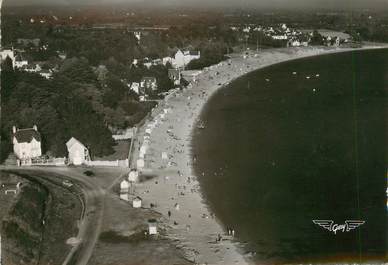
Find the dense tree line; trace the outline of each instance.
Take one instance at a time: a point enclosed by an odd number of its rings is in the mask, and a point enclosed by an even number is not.
[[[72,67],[65,64],[59,73],[51,80],[47,80],[39,75],[13,70],[6,60],[2,68],[2,126],[1,130],[2,138],[2,159],[4,159],[10,151],[12,146],[11,140],[12,126],[23,128],[32,127],[35,123],[42,135],[43,150],[55,156],[65,156],[67,152],[65,144],[72,136],[77,138],[90,148],[92,155],[106,155],[112,153],[114,142],[109,131],[107,118],[102,112],[98,111],[98,103],[103,109],[104,105],[100,100],[99,96],[94,94],[102,93],[95,75],[87,65],[85,60],[74,60]]]

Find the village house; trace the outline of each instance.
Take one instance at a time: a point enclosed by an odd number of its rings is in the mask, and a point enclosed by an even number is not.
[[[153,63],[150,59],[146,58],[143,59],[143,64],[147,69],[152,68],[150,67],[154,64]]]
[[[20,54],[16,56],[15,59],[14,63],[14,67],[19,69],[27,66],[28,65],[28,61],[23,59],[21,55]]]
[[[129,88],[129,90],[134,92],[139,95],[140,91],[140,83],[136,82],[132,82],[131,84],[128,84]]]
[[[115,134],[112,135],[112,137],[115,141],[128,140],[132,139],[134,135],[135,131],[135,129],[133,128],[128,128],[121,130],[117,130]]]
[[[11,49],[4,49],[0,52],[0,56],[1,62],[5,61],[7,57],[11,59],[12,63],[12,66],[15,67],[15,56],[16,58],[13,48]]]
[[[177,68],[183,68],[193,60],[198,59],[200,59],[200,51],[184,51],[178,50],[175,55],[173,61],[173,65]]]
[[[157,79],[154,77],[143,77],[140,82],[140,89],[139,94],[140,94],[144,95],[157,90],[158,88],[157,83]]]
[[[170,80],[173,81],[174,85],[180,85],[181,75],[181,74],[179,69],[169,69],[168,71],[168,75]]]
[[[23,163],[31,163],[31,159],[39,157],[42,155],[41,146],[41,136],[38,130],[36,125],[34,125],[33,128],[22,129],[18,129],[13,125],[13,147],[14,153],[19,160]]]
[[[163,57],[162,60],[163,65],[166,65],[168,63],[172,64],[173,62],[173,58],[168,56],[169,57]]]
[[[45,70],[41,70],[39,73],[39,75],[45,78],[46,79],[50,79],[52,76],[52,71],[50,70],[43,69]]]
[[[29,64],[23,67],[22,66],[22,70],[23,70],[27,72],[33,73],[37,73],[41,71],[42,71],[42,69],[40,65],[36,63],[31,63],[33,64]]]
[[[65,52],[61,51],[57,51],[58,57],[63,60],[65,60],[67,58],[67,54]]]
[[[139,42],[140,44],[141,38],[142,33],[140,31],[137,31],[133,32],[134,36],[137,40],[138,44]]]
[[[132,65],[137,66],[138,62],[138,59],[133,59],[132,64]]]
[[[288,38],[289,37],[285,34],[281,34],[283,35],[274,35],[270,36],[273,38],[271,39],[278,40],[287,40]]]
[[[335,37],[327,36],[328,37],[324,37],[325,42],[327,46],[332,46],[339,47],[341,42],[340,43],[340,38],[336,36]]]
[[[66,144],[68,152],[68,163],[71,164],[76,165],[80,165],[85,164],[85,162],[90,160],[89,152],[87,148],[79,141],[76,138],[72,137]]]

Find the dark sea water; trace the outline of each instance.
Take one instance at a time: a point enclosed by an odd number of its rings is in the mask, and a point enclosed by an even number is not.
[[[348,262],[362,262],[386,259],[387,240],[386,180],[387,125],[388,50],[372,50],[328,55],[297,60],[279,64],[254,72],[238,79],[216,93],[209,101],[201,115],[207,127],[194,132],[193,151],[197,158],[195,169],[200,178],[201,185],[209,205],[226,227],[234,228],[238,241],[246,243],[246,251],[256,252],[255,258],[259,264],[289,263]],[[365,224],[354,230],[335,234],[313,224],[312,219],[328,219],[342,225],[346,220],[365,220]]]

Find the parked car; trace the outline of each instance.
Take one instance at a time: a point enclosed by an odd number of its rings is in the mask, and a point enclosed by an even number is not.
[[[73,185],[73,183],[72,182],[68,180],[65,180],[61,183],[66,187],[72,187]]]

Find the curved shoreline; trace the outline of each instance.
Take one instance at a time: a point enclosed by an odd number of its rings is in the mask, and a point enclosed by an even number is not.
[[[264,50],[256,56],[252,52],[245,58],[241,55],[231,55],[230,64],[224,62],[201,71],[198,79],[193,86],[170,95],[152,112],[153,119],[145,124],[139,131],[134,157],[139,157],[140,146],[146,147],[144,158],[145,166],[144,171],[157,177],[152,180],[143,182],[136,187],[137,194],[141,197],[145,203],[153,203],[157,205],[156,210],[162,213],[165,217],[164,222],[167,226],[168,236],[179,241],[179,245],[187,252],[187,258],[197,263],[220,264],[247,264],[249,260],[248,256],[241,254],[242,249],[233,240],[230,236],[225,235],[222,223],[211,214],[208,206],[204,200],[192,165],[193,157],[191,145],[196,122],[208,100],[224,86],[248,73],[276,64],[292,60],[327,54],[388,47],[388,46],[372,47],[374,46],[354,49],[302,48]],[[217,235],[221,235],[225,240],[216,243]],[[168,210],[172,213],[170,219],[167,215]]]

